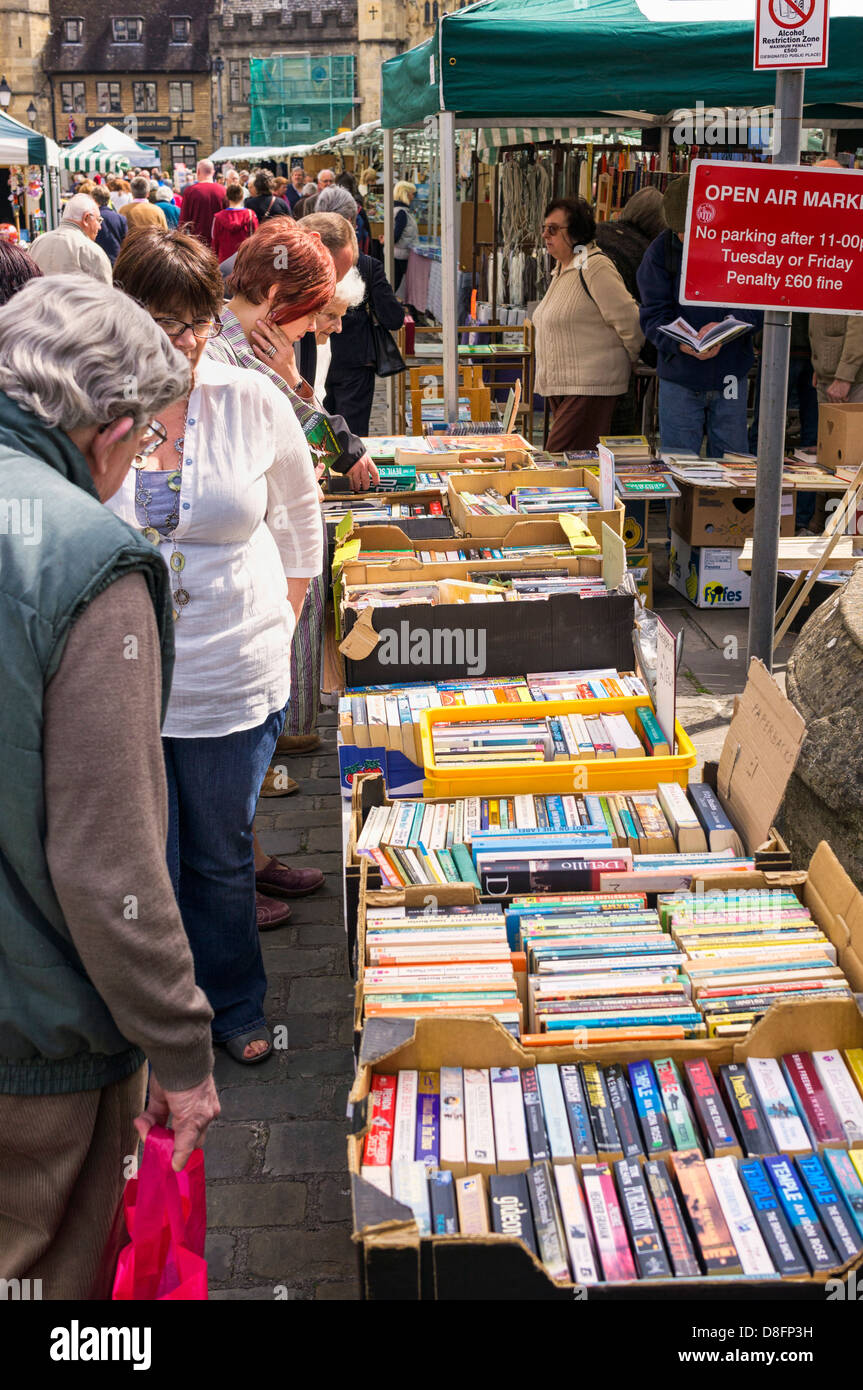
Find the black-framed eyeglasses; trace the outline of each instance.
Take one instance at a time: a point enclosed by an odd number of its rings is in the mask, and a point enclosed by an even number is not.
[[[547,224],[542,227],[542,236],[548,236],[555,235],[565,230],[565,227],[561,224]]]
[[[219,318],[201,319],[190,322],[186,322],[173,318],[156,316],[155,321],[172,340],[182,335],[186,329],[191,329],[195,337],[200,340],[212,339],[222,333],[223,326]]]

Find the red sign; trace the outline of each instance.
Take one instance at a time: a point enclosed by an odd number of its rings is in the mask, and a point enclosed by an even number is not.
[[[863,315],[863,171],[695,160],[691,167],[680,298],[681,303]]]

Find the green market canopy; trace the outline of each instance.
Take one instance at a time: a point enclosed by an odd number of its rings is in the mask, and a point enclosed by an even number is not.
[[[775,72],[753,70],[754,11],[749,20],[652,21],[633,0],[533,0],[484,0],[442,18],[436,34],[424,43],[383,63],[381,124],[388,129],[415,124],[444,110],[466,118],[487,118],[488,125],[529,123],[522,118],[585,117],[602,125],[601,115],[663,117],[678,108],[705,105],[747,107],[773,104]],[[830,22],[830,66],[806,71],[806,117],[860,117],[863,8],[834,0]],[[692,12],[687,0],[672,8],[641,0],[650,12]],[[732,12],[729,4],[714,0],[717,11]],[[709,1],[700,6],[701,13],[714,10]]]
[[[95,173],[106,174],[123,172],[131,167],[150,167],[159,165],[160,157],[157,150],[140,144],[131,137],[110,124],[105,124],[70,148],[62,150],[60,154],[60,167],[67,172]]]
[[[0,166],[17,165],[22,166],[56,164],[57,146],[44,136],[28,128],[5,113],[0,113]]]

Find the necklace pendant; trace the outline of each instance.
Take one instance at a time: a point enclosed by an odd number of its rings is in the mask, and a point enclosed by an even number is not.
[[[185,588],[179,587],[174,592],[173,596],[176,603],[180,608],[185,607],[190,601],[191,596]]]
[[[161,541],[161,537],[158,531],[154,528],[149,526],[144,529],[144,537],[154,545],[159,546]]]
[[[185,564],[185,557],[181,552],[175,551],[171,556],[169,561],[170,567],[175,573],[181,572]]]
[[[175,471],[170,474],[167,481],[167,487],[172,491],[178,494],[181,489],[182,481],[181,471]]]

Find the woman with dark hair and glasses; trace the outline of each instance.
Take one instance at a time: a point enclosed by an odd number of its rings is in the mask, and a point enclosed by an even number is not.
[[[205,357],[206,344],[221,332],[223,284],[215,256],[199,240],[180,232],[145,229],[128,238],[115,265],[115,284],[144,306],[192,367],[192,391],[159,415],[167,437],[136,465],[111,504],[121,517],[153,540],[168,567],[173,598],[176,662],[163,739],[169,794],[168,862],[199,979],[214,1011],[213,1036],[240,1063],[260,1062],[273,1048],[262,1010],[266,985],[256,919],[253,819],[260,788],[282,729],[290,691],[290,643],[309,583],[321,567],[321,525],[315,476],[308,445],[289,401],[263,376]]]
[[[542,232],[545,248],[556,264],[548,291],[534,312],[537,393],[547,398],[554,416],[546,447],[553,452],[595,449],[599,436],[609,433],[616,399],[627,391],[631,371],[644,341],[639,322],[639,310],[614,263],[596,246],[596,221],[585,199],[559,198],[547,205]]]

